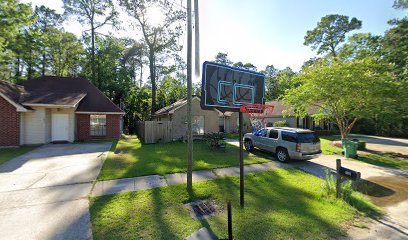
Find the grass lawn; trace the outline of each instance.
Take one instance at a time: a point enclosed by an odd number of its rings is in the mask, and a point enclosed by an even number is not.
[[[117,144],[113,151],[108,156],[97,180],[104,180],[142,176],[155,174],[164,175],[170,173],[185,172],[187,168],[187,144],[179,142],[151,144],[143,144],[136,138],[122,138]],[[194,162],[193,170],[198,170],[219,168],[239,165],[239,148],[228,144],[225,150],[210,150],[205,142],[194,142],[193,154]],[[270,161],[270,160],[250,153],[244,152],[245,164],[261,163]]]
[[[404,170],[408,170],[408,159],[398,159],[394,157],[390,154],[370,154],[368,155],[361,155],[356,159],[351,159],[354,160],[359,161],[379,166],[387,167],[396,168]]]
[[[377,154],[361,155],[356,159],[350,159],[352,160],[359,161],[379,166],[396,168],[406,170],[408,170],[408,160],[403,158],[399,159],[389,154],[383,153],[385,154]],[[329,155],[336,154],[342,154],[342,149],[335,147],[331,145],[332,141],[339,140],[339,136],[320,136],[321,143],[321,147],[323,154]]]
[[[333,140],[339,140],[341,139],[337,136],[321,136],[320,139],[321,143],[321,147],[322,153],[326,155],[341,154],[343,150],[342,149],[331,145]]]
[[[39,146],[37,145],[33,146],[24,146],[13,148],[1,148],[0,151],[0,164],[2,164],[14,158],[24,154],[34,149],[35,148]]]
[[[137,192],[125,193],[95,198],[91,199],[90,207],[93,233],[94,239],[183,239],[203,226],[210,229],[221,239],[227,239],[227,224],[226,201],[231,200],[233,207],[233,229],[234,239],[330,239],[344,234],[348,224],[351,224],[358,211],[342,200],[338,200],[322,198],[321,185],[323,180],[299,170],[293,169],[280,169],[268,172],[249,174],[245,176],[245,209],[241,210],[239,206],[239,177],[220,178],[215,180],[194,183],[194,194],[190,196],[186,193],[185,185],[176,185]],[[224,212],[207,220],[195,220],[190,217],[188,209],[183,205],[192,200],[202,199],[211,198],[224,208]],[[359,194],[355,194],[355,200],[362,209],[372,210],[377,208]]]

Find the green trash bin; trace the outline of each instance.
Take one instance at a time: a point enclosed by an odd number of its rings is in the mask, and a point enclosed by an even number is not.
[[[347,139],[343,139],[342,141],[342,145],[344,150],[344,154],[346,158],[357,158],[357,156],[358,142]]]

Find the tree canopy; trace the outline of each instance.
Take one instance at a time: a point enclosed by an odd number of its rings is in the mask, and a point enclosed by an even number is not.
[[[362,22],[356,18],[352,18],[350,21],[348,16],[341,15],[335,14],[330,14],[332,15],[327,15],[321,18],[316,27],[312,30],[307,31],[306,35],[304,38],[304,45],[311,46],[312,50],[317,50],[317,54],[329,53],[333,56],[337,56],[337,48],[339,44],[345,41],[346,37],[346,33],[356,29],[360,29],[362,25]]]
[[[347,136],[358,119],[366,118],[374,118],[379,114],[386,110],[393,111],[398,101],[395,97],[395,93],[398,92],[399,83],[395,79],[389,70],[392,66],[385,64],[381,64],[372,58],[367,58],[360,60],[355,60],[346,62],[322,60],[297,75],[294,80],[300,86],[291,89],[287,91],[283,99],[293,112],[300,116],[306,116],[309,109],[313,107],[318,108],[318,113],[312,116],[318,120],[323,119],[334,120],[339,128],[342,138],[347,138]]]

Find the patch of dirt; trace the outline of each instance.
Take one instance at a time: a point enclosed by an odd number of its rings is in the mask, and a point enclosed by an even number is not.
[[[391,206],[403,201],[408,200],[408,178],[397,176],[380,176],[376,177],[372,177],[365,180],[361,180],[356,186],[357,190],[368,196],[377,206],[384,207]]]

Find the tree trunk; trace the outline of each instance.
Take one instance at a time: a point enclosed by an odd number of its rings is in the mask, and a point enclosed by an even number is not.
[[[46,56],[44,52],[42,55],[42,76],[45,76],[45,68]]]
[[[342,139],[346,139],[348,136],[348,135],[355,124],[357,120],[357,118],[354,118],[352,122],[350,124],[346,124],[348,123],[348,120],[347,120],[336,118],[336,120],[341,136]]]
[[[151,111],[151,119],[154,114],[156,110],[156,83],[155,64],[155,59],[153,47],[150,47],[149,54],[149,63],[150,73],[150,77],[152,88],[152,94]]]
[[[94,73],[96,73],[95,66],[96,68],[95,61],[95,31],[93,21],[91,21],[91,61],[92,67],[91,65],[92,77],[92,81],[96,86],[100,86],[96,83],[96,77],[95,79],[96,74]]]
[[[15,75],[16,77],[20,77],[21,73],[20,72],[20,57],[17,57],[16,68],[15,67],[16,72]]]

